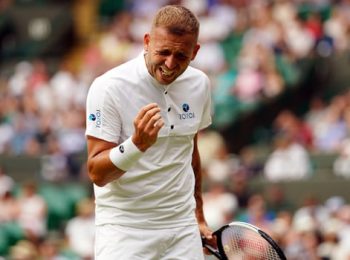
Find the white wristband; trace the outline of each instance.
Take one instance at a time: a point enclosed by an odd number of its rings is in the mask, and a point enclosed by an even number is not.
[[[130,136],[129,138],[119,145],[115,147],[110,150],[109,157],[111,161],[115,166],[124,171],[126,171],[130,169],[138,159],[142,156],[143,152],[139,150],[132,140]]]

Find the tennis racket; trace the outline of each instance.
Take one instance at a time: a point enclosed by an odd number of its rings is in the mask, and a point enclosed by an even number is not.
[[[222,227],[213,233],[215,234],[217,241],[217,249],[207,244],[205,238],[202,239],[203,245],[206,248],[215,256],[219,259],[224,260],[285,260],[287,259],[283,252],[275,241],[265,232],[253,225],[243,222],[233,222]]]

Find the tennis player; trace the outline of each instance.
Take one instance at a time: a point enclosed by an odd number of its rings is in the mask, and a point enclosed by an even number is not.
[[[112,69],[96,79],[91,86],[87,100],[87,118],[88,166],[89,176],[94,184],[96,208],[96,234],[95,259],[107,260],[168,259],[182,259],[187,260],[204,259],[201,236],[205,236],[207,240],[213,240],[211,231],[206,224],[202,208],[201,181],[201,167],[197,144],[197,132],[211,124],[210,84],[207,76],[202,72],[188,65],[196,56],[200,47],[198,43],[199,22],[192,12],[181,6],[165,6],[158,11],[154,18],[150,32],[144,35],[144,50],[138,57]]]

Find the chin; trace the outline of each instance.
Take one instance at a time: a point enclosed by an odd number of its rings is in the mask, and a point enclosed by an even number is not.
[[[163,85],[167,85],[173,82],[176,78],[166,79],[165,79],[161,76],[157,75],[156,79],[158,83]]]
[[[171,83],[171,82],[166,81],[162,80],[157,80],[158,83],[162,85],[167,85]]]

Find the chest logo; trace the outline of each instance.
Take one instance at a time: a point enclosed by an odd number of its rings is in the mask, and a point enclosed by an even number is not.
[[[190,108],[188,104],[186,103],[185,102],[182,106],[184,112],[188,112]]]
[[[180,113],[179,115],[179,119],[182,120],[191,119],[195,118],[195,114],[194,112],[190,112],[190,106],[186,103],[185,102],[182,106],[182,111],[183,109],[184,113]]]

